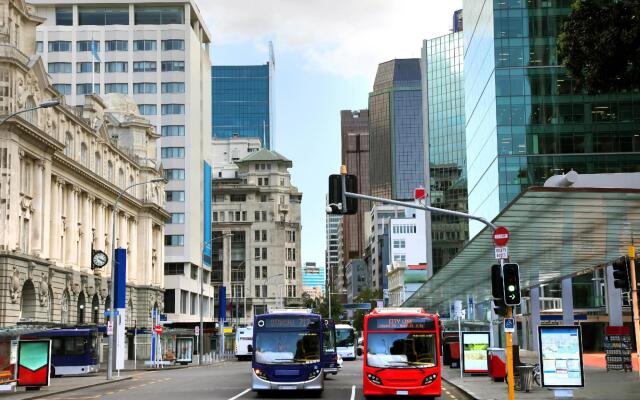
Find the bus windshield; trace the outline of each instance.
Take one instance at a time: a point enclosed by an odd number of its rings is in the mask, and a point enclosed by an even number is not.
[[[335,352],[336,350],[334,333],[333,329],[330,329],[330,327],[325,327],[323,330],[323,348],[325,352]]]
[[[436,339],[434,333],[415,333],[393,332],[386,332],[384,333],[368,333],[367,340],[367,365],[372,367],[387,368],[409,368],[432,367],[436,366]]]
[[[350,328],[346,329],[347,328],[336,328],[336,347],[350,347],[354,345],[355,341],[355,337],[354,330]]]
[[[301,331],[295,332],[276,332],[262,331],[255,334],[256,338],[255,361],[259,363],[270,364],[311,363],[320,362],[320,339],[318,333]]]

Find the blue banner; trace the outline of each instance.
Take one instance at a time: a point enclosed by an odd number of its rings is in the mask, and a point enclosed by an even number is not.
[[[211,167],[205,160],[204,164],[203,175],[203,189],[204,193],[203,198],[204,202],[203,209],[204,214],[203,239],[203,254],[202,256],[204,265],[211,268],[212,262],[212,246],[211,239],[212,241],[211,209],[212,179],[211,172]]]
[[[219,313],[219,321],[224,322],[226,319],[226,287],[222,286],[219,289],[219,305],[218,309]]]
[[[115,277],[115,291],[114,304],[116,309],[121,308],[125,308],[126,284],[126,256],[127,250],[122,248],[117,248],[115,251],[115,271],[111,278]]]

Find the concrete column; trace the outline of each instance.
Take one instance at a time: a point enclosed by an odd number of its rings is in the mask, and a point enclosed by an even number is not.
[[[81,266],[81,270],[86,271],[90,270],[91,260],[91,250],[93,235],[93,224],[92,217],[93,205],[95,198],[87,193],[86,196],[82,196],[82,220],[81,222],[83,231],[83,235],[81,239],[81,260],[79,260],[79,265]]]
[[[72,186],[67,186],[65,195],[66,199],[65,217],[66,225],[64,238],[65,248],[64,261],[65,265],[71,264],[73,256],[76,250],[74,247],[75,240],[74,239],[74,232],[78,225],[75,223],[74,200],[74,191]]]
[[[43,211],[45,206],[44,165],[41,160],[37,160],[32,167],[33,177],[34,177],[33,206],[34,211],[31,217],[31,249],[34,255],[39,257],[42,255],[43,239],[42,235],[43,231]]]
[[[94,202],[95,224],[95,238],[94,249],[98,250],[105,251],[105,220],[104,211],[105,207],[103,203],[99,200]]]
[[[521,306],[522,321],[521,322],[522,330],[522,334],[520,340],[520,345],[522,349],[531,350],[529,341],[530,343],[529,328],[530,324],[527,317],[528,311],[528,302],[524,299],[522,299]]]
[[[562,280],[562,297],[563,319],[563,325],[574,325],[573,301],[572,282],[572,278],[569,277]]]
[[[533,351],[539,353],[538,332],[538,328],[540,324],[540,290],[539,286],[534,288],[531,288],[530,293],[531,315],[530,319],[531,323],[530,327],[532,334],[532,347]]]
[[[50,221],[50,234],[49,257],[53,262],[60,261],[60,246],[59,242],[60,232],[59,227],[61,219],[60,208],[60,204],[61,200],[59,195],[60,193],[59,187],[61,182],[56,177],[52,177],[51,192]]]
[[[8,142],[7,156],[11,162],[7,164],[11,167],[8,172],[10,177],[8,184],[8,188],[5,188],[5,193],[7,193],[8,201],[6,205],[7,215],[7,220],[2,222],[6,224],[6,232],[8,250],[15,250],[19,249],[19,223],[21,183],[21,169],[23,153],[16,143]]]
[[[622,311],[622,294],[621,290],[614,287],[613,269],[611,264],[606,267],[606,302],[607,312],[609,316],[609,326],[623,326]]]
[[[127,267],[128,273],[128,277],[134,284],[139,282],[138,278],[139,276],[139,268],[142,264],[139,262],[137,250],[138,245],[137,242],[137,224],[135,220],[131,218],[130,224],[130,228],[129,263]]]
[[[51,174],[51,162],[48,160],[43,160],[43,167],[44,165],[43,175],[44,185],[43,189],[42,222],[42,257],[46,259],[51,257],[51,236],[50,234],[52,226],[55,222],[53,218],[56,214],[52,204],[52,188],[53,184]]]

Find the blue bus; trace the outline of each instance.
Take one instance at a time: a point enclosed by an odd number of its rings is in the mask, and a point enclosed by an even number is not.
[[[321,357],[324,375],[331,373],[332,375],[336,375],[339,369],[338,364],[338,355],[336,347],[336,340],[335,323],[333,319],[323,319],[323,343]]]
[[[252,365],[252,390],[258,392],[272,390],[306,390],[320,392],[324,389],[324,377],[322,371],[321,355],[323,339],[322,319],[320,315],[299,310],[291,311],[282,310],[267,314],[257,315],[254,320]]]
[[[99,359],[98,354],[100,338],[97,327],[92,328],[64,329],[53,329],[24,335],[20,338],[27,339],[49,339],[52,341],[51,370],[51,376],[78,375],[93,373],[98,372],[99,368]]]

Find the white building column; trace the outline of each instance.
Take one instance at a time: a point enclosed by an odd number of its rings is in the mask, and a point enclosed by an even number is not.
[[[109,253],[105,246],[105,207],[101,200],[97,200],[94,202],[95,224],[95,238],[94,249],[103,251]]]
[[[563,320],[563,325],[574,325],[573,299],[572,282],[572,277],[562,279],[562,298]]]
[[[609,326],[623,326],[622,305],[622,294],[621,289],[615,288],[614,284],[613,269],[612,265],[607,265],[606,270],[606,301],[607,313],[609,317]]]
[[[89,271],[91,263],[91,250],[93,235],[93,225],[92,216],[94,197],[87,193],[85,196],[81,196],[82,200],[82,218],[81,222],[83,234],[81,240],[81,248],[79,264],[82,271]]]
[[[32,202],[34,211],[31,217],[31,243],[30,247],[34,255],[38,257],[42,256],[43,240],[42,234],[43,232],[43,212],[45,205],[44,169],[44,165],[41,160],[36,160],[32,166],[32,170],[34,179],[33,196],[33,202]]]
[[[66,222],[66,231],[64,236],[65,248],[64,264],[68,266],[75,264],[75,257],[77,249],[76,246],[77,220],[77,213],[75,209],[75,192],[76,188],[71,185],[66,187],[66,199],[67,199],[65,212]]]
[[[539,349],[538,334],[538,328],[540,324],[540,287],[535,287],[530,290],[531,317],[531,327],[530,327],[532,334],[532,348],[537,354],[541,350]]]
[[[41,257],[46,259],[51,257],[51,235],[50,235],[52,226],[55,222],[51,215],[55,215],[55,209],[53,208],[52,195],[52,189],[53,185],[51,173],[51,163],[49,160],[43,159],[43,189],[44,193],[43,197],[42,214],[42,253]]]
[[[127,281],[131,280],[134,284],[142,281],[138,281],[138,270],[139,266],[143,265],[138,258],[138,254],[137,249],[138,246],[137,241],[137,224],[133,217],[130,221],[129,247],[129,262],[127,266]]]
[[[61,187],[62,183],[58,177],[54,177],[52,180],[51,195],[52,198],[50,212],[50,224],[51,222],[50,234],[49,257],[55,263],[61,263],[61,245],[60,241],[61,231],[61,207],[62,203],[61,192]]]

